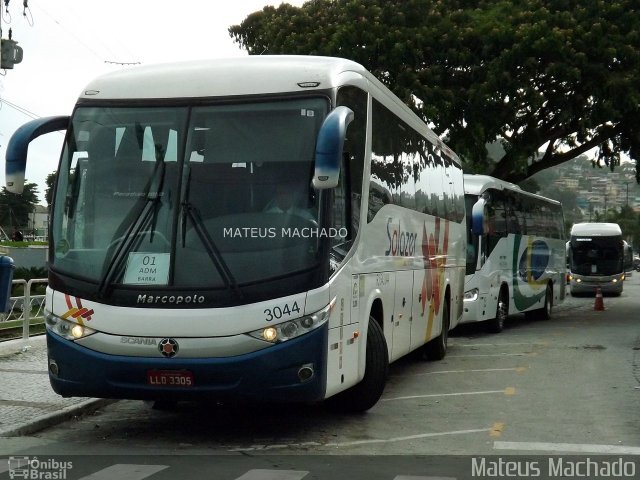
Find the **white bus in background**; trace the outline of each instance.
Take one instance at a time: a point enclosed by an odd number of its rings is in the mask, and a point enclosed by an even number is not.
[[[441,359],[446,353],[448,331],[457,325],[462,315],[466,239],[462,171],[456,155],[406,106],[362,66],[347,60],[321,57],[257,56],[245,58],[140,67],[99,77],[85,88],[71,116],[34,120],[13,135],[7,154],[7,188],[18,193],[23,185],[28,142],[45,132],[67,130],[52,207],[49,276],[46,307],[50,381],[60,395],[144,399],[167,403],[188,399],[314,401],[329,399],[336,408],[358,412],[374,406],[384,390],[389,363],[416,349],[423,349],[428,358]]]
[[[570,233],[569,248],[570,288],[571,295],[588,294],[595,294],[598,287],[603,292],[619,295],[623,292],[623,281],[625,277],[624,264],[624,243],[620,226],[615,223],[579,223],[573,225]]]
[[[467,253],[463,323],[486,321],[489,330],[496,333],[502,330],[509,314],[522,313],[545,319],[550,318],[553,306],[564,299],[566,286],[566,253],[563,212],[559,202],[524,191],[516,185],[483,175],[464,175],[465,187],[465,202],[467,213]]]

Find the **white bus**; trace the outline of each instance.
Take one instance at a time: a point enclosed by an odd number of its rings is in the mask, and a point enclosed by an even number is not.
[[[570,235],[569,248],[570,290],[572,295],[589,294],[595,294],[598,287],[603,292],[619,295],[623,292],[623,282],[625,277],[624,264],[624,253],[622,231],[617,223],[579,223],[572,226]]]
[[[341,410],[360,411],[373,407],[383,392],[389,363],[416,349],[424,349],[427,357],[437,359],[445,356],[448,333],[461,319],[466,245],[463,176],[457,157],[411,110],[361,66],[348,60],[319,57],[259,56],[244,58],[139,67],[99,77],[85,88],[71,116],[30,121],[12,136],[7,155],[7,188],[17,192],[23,187],[27,145],[34,138],[49,131],[66,130],[51,216],[49,279],[46,302],[50,380],[60,395],[144,399],[168,402],[199,398],[283,401],[317,401],[325,399]]]
[[[566,287],[566,259],[563,212],[559,202],[521,190],[518,186],[485,175],[464,175],[468,244],[467,253],[463,323],[486,321],[489,331],[501,332],[508,315],[518,313],[546,319],[550,318],[553,306],[564,299]]]

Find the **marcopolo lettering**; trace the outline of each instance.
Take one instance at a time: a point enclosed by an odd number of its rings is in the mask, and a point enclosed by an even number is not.
[[[189,295],[185,296],[179,295],[154,295],[140,294],[137,298],[137,304],[166,304],[177,305],[200,304],[205,303],[205,297],[200,295]]]
[[[387,227],[387,234],[389,243],[388,248],[385,252],[385,256],[413,256],[415,253],[415,247],[418,234],[416,233],[402,231],[400,222],[399,220],[397,226],[392,223],[392,218],[388,218]]]

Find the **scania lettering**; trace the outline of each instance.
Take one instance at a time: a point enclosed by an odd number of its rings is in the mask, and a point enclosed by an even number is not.
[[[342,59],[320,57],[256,56],[241,58],[134,67],[97,78],[85,88],[70,116],[30,121],[13,134],[7,149],[7,188],[15,193],[23,189],[28,144],[41,134],[66,130],[52,201],[46,315],[50,382],[60,395],[171,401],[206,399],[226,401],[326,401],[344,412],[371,409],[383,393],[390,363],[417,349],[433,360],[445,357],[448,333],[462,317],[466,238],[462,172],[458,158],[416,115],[361,65]],[[155,349],[148,339],[161,339]]]
[[[564,236],[563,211],[559,202],[524,191],[516,185],[483,175],[464,175],[468,229],[464,311],[462,323],[485,321],[489,330],[496,333],[501,331],[509,314],[522,313],[533,318],[550,319],[553,306],[564,300],[566,287],[566,250]]]

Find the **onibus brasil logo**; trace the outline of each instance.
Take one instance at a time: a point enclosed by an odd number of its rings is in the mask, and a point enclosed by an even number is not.
[[[38,459],[38,457],[31,458],[27,456],[10,456],[8,460],[8,472],[11,479],[19,478],[37,480],[66,480],[68,471],[73,468],[72,462],[68,461],[62,461],[50,458],[44,459]]]

